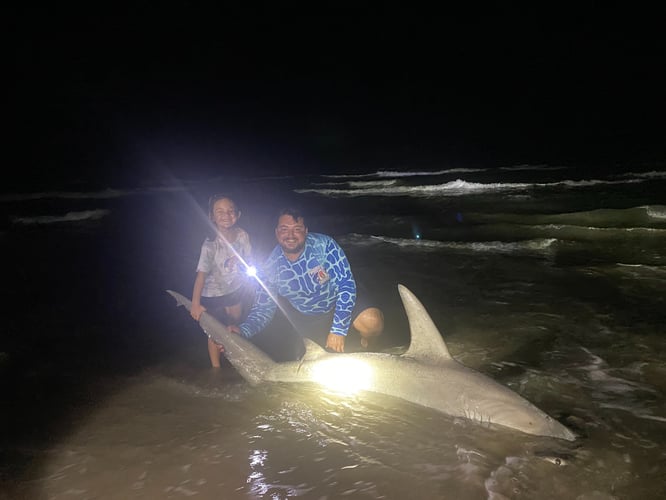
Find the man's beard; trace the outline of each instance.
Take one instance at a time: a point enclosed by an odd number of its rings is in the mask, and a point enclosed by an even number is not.
[[[305,245],[303,243],[294,248],[288,247],[283,246],[285,245],[281,245],[284,254],[291,255],[299,255],[303,250]]]

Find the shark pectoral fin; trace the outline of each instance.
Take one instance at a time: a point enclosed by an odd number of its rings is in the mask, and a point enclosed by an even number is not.
[[[414,358],[421,361],[435,364],[444,361],[449,361],[453,360],[443,339],[441,334],[423,305],[409,289],[402,285],[398,285],[399,292],[407,315],[410,328],[411,339],[409,348],[402,356]]]
[[[308,338],[304,337],[303,339],[305,346],[306,351],[302,358],[302,361],[314,360],[328,353],[318,344]]]

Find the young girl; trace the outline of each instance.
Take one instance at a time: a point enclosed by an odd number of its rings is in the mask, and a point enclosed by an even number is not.
[[[246,268],[250,259],[251,247],[249,237],[246,231],[236,225],[240,212],[231,198],[221,195],[214,195],[209,202],[209,216],[217,229],[215,239],[207,238],[203,243],[192,294],[191,316],[198,321],[203,311],[207,311],[226,325],[237,325],[242,318],[244,302],[247,302],[250,284],[246,274]],[[220,367],[220,353],[224,351],[223,347],[208,338],[208,351],[212,367]]]

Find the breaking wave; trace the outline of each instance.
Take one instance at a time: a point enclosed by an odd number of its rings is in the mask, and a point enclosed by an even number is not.
[[[16,224],[50,224],[55,223],[78,222],[90,220],[97,220],[102,218],[109,214],[109,210],[101,209],[95,209],[97,210],[92,210],[73,212],[67,212],[66,214],[58,216],[50,215],[22,217],[17,216],[11,218],[11,221]]]
[[[339,238],[340,242],[347,245],[366,246],[384,243],[411,250],[440,250],[445,249],[506,254],[544,252],[549,251],[556,242],[556,238],[544,238],[511,242],[497,241],[473,242],[449,242],[430,240],[399,238],[352,233]]]

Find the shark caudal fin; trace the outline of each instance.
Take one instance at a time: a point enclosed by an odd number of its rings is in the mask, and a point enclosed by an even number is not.
[[[199,321],[200,326],[207,335],[225,347],[224,355],[244,379],[254,386],[266,379],[268,373],[276,364],[271,358],[249,341],[238,334],[232,333],[214,317],[206,312],[203,312]],[[192,302],[180,294],[170,290],[166,292],[175,298],[178,304],[184,306],[189,312]]]
[[[445,361],[450,361],[453,359],[450,354],[446,345],[438,329],[423,305],[409,289],[403,285],[399,284],[398,288],[407,316],[410,328],[410,332],[411,338],[409,348],[402,356],[410,357],[431,364],[435,364]]]

